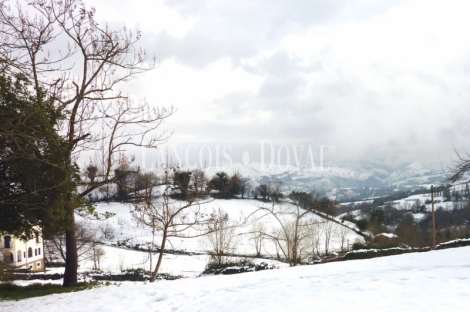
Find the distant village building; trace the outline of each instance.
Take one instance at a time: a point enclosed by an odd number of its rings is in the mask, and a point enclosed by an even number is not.
[[[0,260],[9,265],[15,269],[26,268],[24,269],[29,269],[34,272],[40,271],[44,271],[45,267],[44,256],[43,238],[38,231],[34,236],[34,237],[26,241],[20,239],[5,233],[0,233]]]

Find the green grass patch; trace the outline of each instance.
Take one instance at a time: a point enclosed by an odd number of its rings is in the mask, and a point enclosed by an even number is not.
[[[0,283],[0,301],[9,300],[18,300],[55,294],[75,292],[93,288],[100,286],[102,283],[95,281],[91,282],[82,282],[70,287],[63,287],[58,284],[46,284],[36,283],[29,285],[25,286],[21,286],[14,284],[10,282]]]

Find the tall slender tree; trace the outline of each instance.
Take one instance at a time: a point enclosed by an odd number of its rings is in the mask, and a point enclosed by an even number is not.
[[[31,0],[13,4],[7,0],[0,0],[0,70],[13,76],[22,75],[30,81],[38,96],[43,91],[50,100],[46,103],[52,110],[64,117],[55,128],[62,134],[66,144],[64,154],[70,166],[74,165],[83,151],[99,151],[97,176],[94,180],[81,183],[77,196],[82,198],[104,185],[115,182],[114,170],[118,164],[120,152],[127,147],[157,148],[160,143],[165,142],[171,133],[164,131],[156,131],[166,119],[174,113],[174,108],[156,108],[143,101],[134,101],[120,91],[120,86],[130,79],[155,67],[155,58],[149,58],[145,51],[136,47],[141,35],[125,27],[114,29],[105,24],[98,23],[95,18],[96,12],[94,8],[88,8],[82,0]],[[64,287],[77,283],[77,244],[74,225],[66,228],[66,264],[64,276]],[[69,193],[64,205],[68,219],[74,224],[74,216],[77,206],[73,194]],[[73,174],[69,172],[69,180],[73,180]]]

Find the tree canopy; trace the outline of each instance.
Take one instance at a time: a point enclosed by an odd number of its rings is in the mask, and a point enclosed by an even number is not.
[[[52,231],[60,226],[68,226],[63,211],[65,195],[73,191],[74,183],[67,178],[74,169],[68,164],[65,152],[66,145],[64,140],[59,136],[55,127],[62,116],[58,115],[44,96],[39,92],[39,97],[29,92],[27,82],[20,77],[14,78],[4,75],[0,75],[0,229],[19,236],[30,235],[35,226],[40,226],[46,231]],[[57,222],[59,218],[63,218],[62,222]]]

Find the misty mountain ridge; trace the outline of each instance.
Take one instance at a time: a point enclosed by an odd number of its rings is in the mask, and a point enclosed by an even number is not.
[[[278,179],[283,181],[284,185],[289,188],[304,188],[308,189],[321,188],[377,187],[381,187],[394,185],[399,186],[409,186],[441,183],[445,177],[444,167],[439,163],[403,162],[387,159],[372,160],[374,161],[364,160],[353,162],[343,162],[336,164],[331,164],[325,163],[323,167],[317,166],[313,169],[311,168],[301,168],[290,165],[282,165],[274,164],[270,167],[265,163],[234,164],[230,167],[210,167],[205,169],[207,176],[211,177],[218,171],[225,171],[229,173],[238,172],[244,177],[249,178],[257,183],[264,183],[268,181]]]

